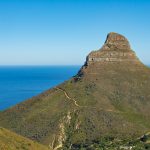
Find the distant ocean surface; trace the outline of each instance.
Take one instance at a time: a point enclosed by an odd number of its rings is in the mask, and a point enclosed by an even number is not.
[[[0,68],[0,110],[3,110],[8,108],[18,103],[34,96],[41,93],[42,92],[63,82],[67,80],[76,74],[80,68],[80,66],[7,66],[3,66],[1,67]]]

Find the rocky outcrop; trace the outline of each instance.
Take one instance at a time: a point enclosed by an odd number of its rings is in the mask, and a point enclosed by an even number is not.
[[[112,32],[108,34],[105,42],[104,48],[106,48],[108,46],[110,48],[115,48],[121,50],[128,51],[126,50],[131,50],[130,45],[128,41],[124,36],[117,33]]]
[[[131,50],[130,45],[127,39],[123,36],[119,34],[111,32],[107,36],[107,38],[102,48],[97,51],[92,51],[87,57],[85,65],[90,65],[91,63],[100,62],[120,62],[124,61],[133,62],[137,62],[139,61],[134,52],[134,51]]]

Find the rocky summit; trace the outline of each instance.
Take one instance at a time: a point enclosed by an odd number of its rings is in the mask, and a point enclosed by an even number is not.
[[[21,135],[46,145],[55,150],[59,149],[68,150],[78,150],[82,149],[86,150],[105,149],[111,150],[126,149],[148,149],[150,146],[149,142],[150,136],[149,132],[150,130],[150,84],[150,69],[143,64],[137,57],[135,53],[132,49],[127,39],[123,36],[119,34],[111,32],[108,35],[104,44],[101,49],[92,52],[87,56],[86,61],[77,74],[69,80],[61,84],[15,106],[0,113],[0,126],[7,128]]]
[[[105,42],[103,46],[99,50],[95,51],[93,51],[87,56],[85,64],[80,72],[81,73],[88,65],[90,68],[94,68],[92,66],[96,64],[98,64],[100,67],[100,64],[107,63],[122,63],[123,65],[123,61],[125,63],[137,64],[141,64],[141,63],[137,57],[134,51],[132,50],[128,41],[124,36],[117,33],[112,32],[108,34]]]
[[[123,36],[119,34],[115,33],[112,33],[108,34],[106,41],[102,48],[100,50],[92,52],[88,55],[87,60],[87,65],[91,63],[98,62],[119,62],[123,61],[136,62],[138,61],[137,57],[136,57],[134,52],[131,50],[130,45],[127,39]]]

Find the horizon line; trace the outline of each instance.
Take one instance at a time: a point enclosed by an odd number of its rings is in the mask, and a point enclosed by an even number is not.
[[[60,64],[54,64],[52,65],[53,64],[49,65],[41,64],[43,65],[37,64],[38,65],[26,64],[20,64],[22,65],[16,64],[18,65],[0,65],[0,67],[5,67],[9,66],[7,67],[11,66],[9,67],[13,66],[11,67],[16,66],[82,66],[84,64],[62,64],[64,65]]]

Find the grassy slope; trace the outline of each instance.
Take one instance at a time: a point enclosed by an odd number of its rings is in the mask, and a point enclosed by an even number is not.
[[[29,137],[29,138],[48,145],[52,142],[59,129],[58,128],[60,122],[60,118],[62,118],[62,116],[66,115],[68,108],[69,110],[72,106],[73,105],[69,103],[71,102],[67,100],[63,93],[54,89],[53,89],[42,94],[29,100],[18,105],[10,109],[5,111],[0,114],[0,122],[1,126],[4,126],[24,136]]]
[[[76,139],[75,143],[83,143],[88,140],[92,140],[97,139],[101,136],[110,136],[124,138],[130,138],[139,136],[150,130],[150,120],[149,122],[150,114],[149,110],[150,106],[150,97],[149,93],[150,89],[150,70],[146,67],[141,64],[135,65],[126,63],[122,64],[117,64],[113,63],[111,64],[100,64],[96,66],[90,67],[90,69],[86,69],[84,77],[76,83],[72,82],[67,82],[69,83],[63,85],[63,88],[67,90],[71,97],[74,97],[81,106],[89,106],[86,108],[81,108],[78,116],[83,119],[80,124],[80,128],[77,132],[78,135],[81,134],[81,139],[77,139],[80,137],[72,133],[72,137]]]
[[[53,148],[58,146],[63,142],[65,148],[68,149],[72,144],[76,149],[82,145],[86,144],[90,145],[93,141],[98,141],[102,138],[111,138],[128,139],[130,140],[150,131],[150,97],[149,93],[150,89],[150,69],[141,64],[121,63],[104,63],[100,64],[94,64],[84,70],[84,76],[76,82],[74,78],[58,86],[67,92],[70,97],[75,99],[77,103],[80,107],[75,106],[74,101],[70,99],[70,100],[65,96],[64,92],[56,89],[49,90],[42,94],[0,113],[0,125],[4,127],[12,130],[19,134],[47,145],[51,144]]]
[[[3,128],[0,128],[0,149],[3,150],[48,150],[48,148],[44,146],[39,144],[36,142],[34,142],[26,138],[16,134],[10,131]]]

